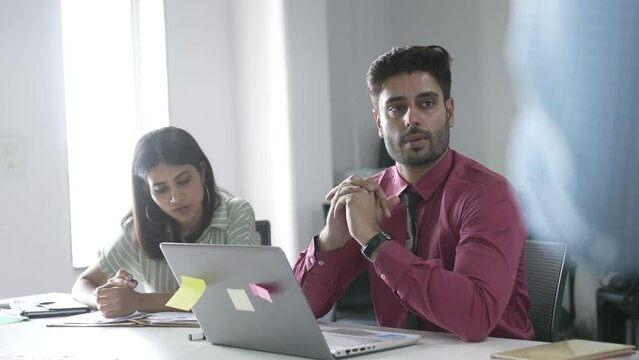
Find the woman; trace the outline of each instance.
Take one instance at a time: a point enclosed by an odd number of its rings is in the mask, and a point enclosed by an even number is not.
[[[256,243],[254,212],[249,203],[241,198],[235,198],[217,189],[210,163],[193,137],[184,130],[174,127],[166,127],[146,134],[139,140],[135,150],[132,169],[133,209],[122,221],[122,235],[111,245],[99,252],[99,262],[85,270],[75,282],[71,293],[76,299],[99,310],[107,317],[125,316],[137,311],[142,312],[175,311],[164,305],[179,287],[159,247],[160,242],[179,242],[217,244],[251,245]],[[135,291],[139,281],[145,287],[145,294]]]

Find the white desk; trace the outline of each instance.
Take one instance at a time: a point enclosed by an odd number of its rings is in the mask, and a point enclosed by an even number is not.
[[[199,332],[200,328],[142,327],[46,327],[46,324],[58,318],[45,318],[25,321],[11,324],[0,325],[0,360],[16,359],[25,360],[63,360],[94,359],[98,360],[115,359],[121,360],[128,359],[142,360],[147,359],[186,359],[190,360],[209,359],[295,359],[296,357],[214,345],[206,341],[188,341],[186,335]],[[540,344],[542,342],[495,338],[489,338],[483,342],[471,343],[463,342],[452,334],[432,332],[420,332],[405,330],[407,332],[422,334],[422,339],[415,345],[353,357],[353,359],[399,359],[403,360],[420,359],[444,359],[448,360],[467,359],[490,359],[491,353]],[[634,354],[617,360],[639,360],[639,354]],[[363,328],[372,328],[364,325],[348,325]],[[43,294],[43,298],[48,299],[50,294]],[[10,300],[1,299],[0,303]]]
[[[47,318],[0,326],[0,359],[137,359],[187,359],[191,360],[206,359],[291,359],[294,357],[214,345],[206,341],[189,342],[186,334],[198,332],[199,328],[110,327],[67,328],[46,327]],[[422,340],[416,345],[355,357],[369,359],[400,359],[404,360],[417,359],[488,359],[493,352],[537,344],[536,342],[506,339],[490,338],[483,342],[475,343],[462,342],[452,335],[432,332],[422,332]]]

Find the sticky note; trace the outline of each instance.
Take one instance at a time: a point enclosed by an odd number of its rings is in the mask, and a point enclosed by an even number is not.
[[[185,276],[181,276],[181,286],[166,304],[166,306],[176,308],[181,310],[188,311],[196,304],[203,294],[206,288],[206,284],[202,279]]]
[[[273,303],[269,291],[265,288],[257,284],[251,283],[249,285],[251,291],[254,296],[257,296],[271,303]]]
[[[248,296],[248,295],[244,289],[236,289],[226,288],[227,292],[235,308],[239,311],[243,311],[254,312],[255,310]]]

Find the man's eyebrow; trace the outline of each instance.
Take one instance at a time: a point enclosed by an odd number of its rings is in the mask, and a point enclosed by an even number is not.
[[[405,101],[406,99],[406,97],[404,96],[394,96],[396,97],[391,97],[387,99],[386,98],[385,104],[399,102]]]
[[[418,98],[439,98],[440,95],[435,91],[426,91],[421,93],[420,93],[415,97]],[[387,104],[406,101],[407,98],[404,96],[393,96],[395,97],[390,97],[386,99],[385,104]]]
[[[417,98],[422,98],[426,97],[431,98],[439,98],[439,94],[437,92],[433,91],[425,91],[427,92],[423,92],[417,95]]]

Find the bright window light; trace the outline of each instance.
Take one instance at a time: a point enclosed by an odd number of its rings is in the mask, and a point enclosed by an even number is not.
[[[121,232],[120,221],[131,208],[131,164],[135,143],[142,134],[152,129],[169,125],[163,0],[61,0],[69,183],[73,267],[83,267],[96,263],[98,250],[115,240]]]

